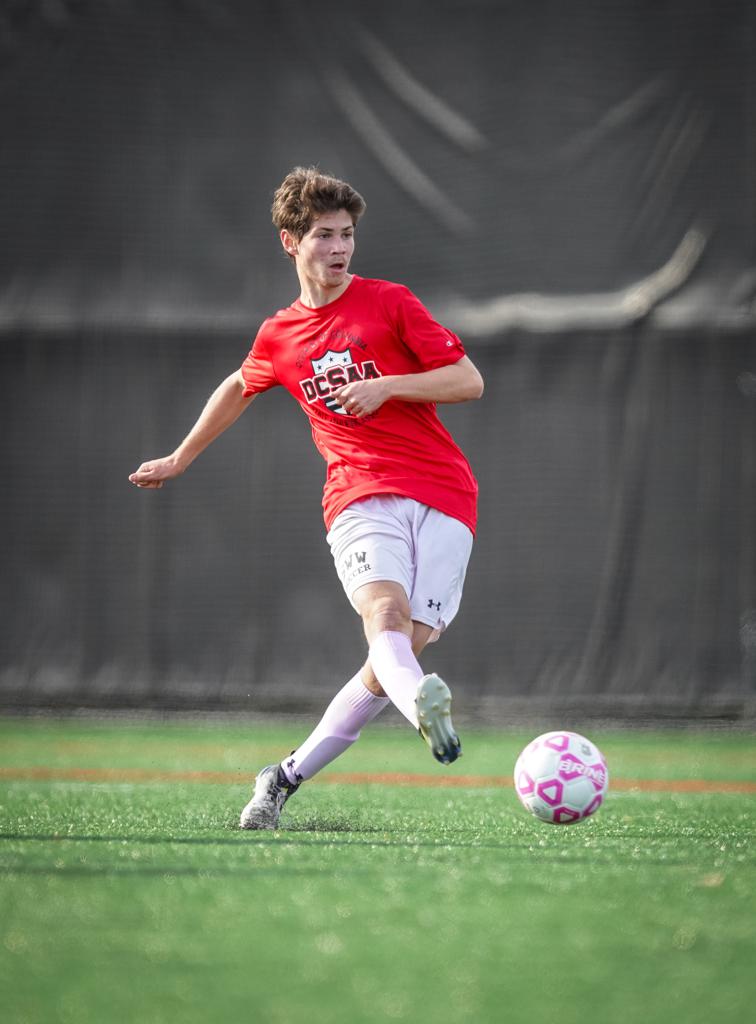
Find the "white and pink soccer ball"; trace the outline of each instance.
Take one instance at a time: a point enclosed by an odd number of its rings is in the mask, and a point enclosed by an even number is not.
[[[539,736],[526,746],[518,758],[514,770],[514,784],[517,795],[526,809],[541,820],[553,824],[572,824],[590,817],[601,806],[608,788],[608,772],[605,758],[593,743],[580,734],[567,731],[553,731]]]

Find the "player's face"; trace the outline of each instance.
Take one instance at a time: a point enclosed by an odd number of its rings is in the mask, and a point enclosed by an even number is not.
[[[345,283],[351,258],[354,250],[354,225],[348,211],[341,210],[322,214],[315,218],[308,232],[298,241],[290,240],[293,246],[298,273],[318,288],[327,291],[342,287]],[[287,251],[292,251],[284,238]]]

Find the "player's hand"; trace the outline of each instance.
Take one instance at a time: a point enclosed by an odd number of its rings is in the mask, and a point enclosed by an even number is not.
[[[179,463],[175,456],[170,456],[145,462],[133,473],[129,477],[130,482],[141,488],[156,489],[162,487],[165,481],[175,478],[183,473],[185,467]]]
[[[390,380],[387,376],[363,381],[356,381],[343,386],[332,393],[337,402],[350,414],[358,418],[363,418],[376,412],[391,397],[390,388]]]

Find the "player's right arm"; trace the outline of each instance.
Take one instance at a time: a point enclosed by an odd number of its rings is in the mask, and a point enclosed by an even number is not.
[[[236,421],[254,399],[255,394],[244,397],[245,383],[240,371],[235,371],[221,383],[211,396],[197,421],[189,433],[172,454],[143,463],[128,479],[140,488],[161,488],[164,482],[182,474],[200,453]]]

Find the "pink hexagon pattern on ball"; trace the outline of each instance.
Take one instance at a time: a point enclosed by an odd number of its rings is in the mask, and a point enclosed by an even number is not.
[[[544,741],[544,745],[559,752],[564,751],[569,747],[569,737],[565,734],[555,734]]]
[[[582,814],[583,818],[589,817],[591,815],[601,806],[603,799],[603,795],[597,794]]]
[[[537,793],[543,800],[551,806],[555,806],[561,802],[563,793],[563,784],[557,779],[551,779],[547,781],[539,783],[537,787]]]
[[[578,820],[580,816],[579,812],[573,809],[566,807],[559,807],[554,812],[554,822],[558,824],[568,824]]]
[[[571,753],[567,751],[560,760],[558,773],[560,778],[564,780],[569,781],[585,774],[586,766],[581,760]]]
[[[520,770],[517,779],[517,791],[522,796],[527,796],[533,793],[535,786],[534,780],[524,770]]]
[[[597,792],[602,791],[606,784],[606,779],[607,775],[605,762],[598,762],[589,766],[589,770],[586,774],[592,783]]]

